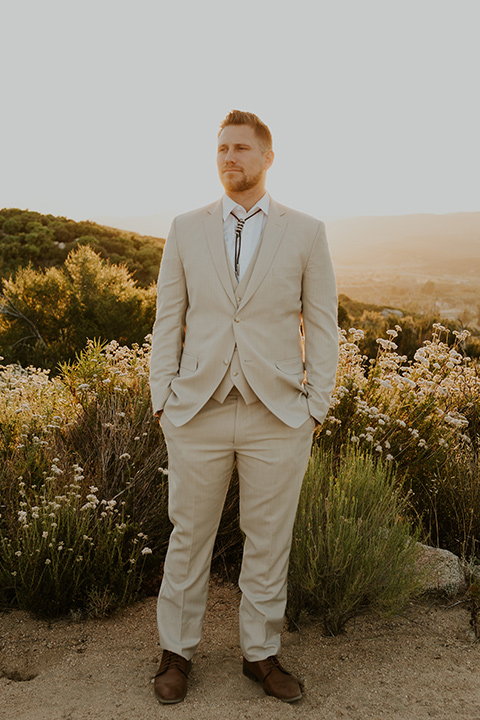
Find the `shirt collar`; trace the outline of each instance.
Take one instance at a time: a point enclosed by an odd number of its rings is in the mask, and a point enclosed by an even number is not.
[[[237,208],[242,214],[246,214],[245,209],[225,194],[223,197],[223,220],[225,221],[232,211],[233,211]],[[248,215],[249,216],[257,209],[261,209],[267,217],[268,215],[270,198],[267,191],[262,198],[249,210]]]

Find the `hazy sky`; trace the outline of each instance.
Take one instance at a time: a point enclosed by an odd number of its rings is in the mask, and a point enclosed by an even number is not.
[[[273,131],[276,160],[269,174],[268,189],[277,200],[320,217],[480,210],[479,0],[183,0],[2,0],[0,7],[0,207],[18,207],[80,219],[154,214],[165,210],[179,212],[208,203],[221,195],[215,161],[217,125],[231,108],[255,111]]]

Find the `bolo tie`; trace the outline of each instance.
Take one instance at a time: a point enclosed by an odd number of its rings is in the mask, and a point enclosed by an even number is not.
[[[237,224],[235,230],[235,242],[234,265],[235,275],[237,282],[239,282],[240,270],[241,237],[244,226],[247,220],[253,217],[261,211],[261,207],[251,214],[253,215],[248,216],[244,219],[239,219],[232,211],[231,214],[237,221]]]

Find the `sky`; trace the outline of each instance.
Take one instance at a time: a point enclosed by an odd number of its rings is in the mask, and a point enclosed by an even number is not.
[[[107,216],[124,217],[183,212],[216,200],[222,193],[216,170],[216,140],[219,123],[232,108],[255,112],[272,129],[276,157],[266,187],[279,202],[324,219],[368,215],[479,211],[480,111],[479,93],[480,45],[478,38],[480,2],[473,0],[217,0],[4,0],[0,6],[0,206],[27,209],[81,220]]]

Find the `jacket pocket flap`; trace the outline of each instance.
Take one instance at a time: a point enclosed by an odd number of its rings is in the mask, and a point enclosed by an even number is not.
[[[304,366],[303,361],[301,357],[292,358],[274,363],[278,369],[287,374],[302,374],[304,371]]]
[[[198,359],[194,356],[184,352],[181,357],[180,363],[180,367],[192,371],[192,372],[196,370],[198,365]]]

